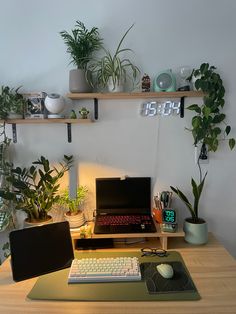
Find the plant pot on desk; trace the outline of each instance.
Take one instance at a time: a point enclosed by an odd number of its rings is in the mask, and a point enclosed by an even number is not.
[[[193,219],[191,218],[185,218],[183,229],[185,233],[185,238],[186,242],[197,245],[206,244],[208,240],[208,231],[207,224],[203,219],[199,218],[198,222],[193,222]]]

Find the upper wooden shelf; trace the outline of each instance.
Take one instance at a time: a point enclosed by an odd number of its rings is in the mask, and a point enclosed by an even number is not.
[[[199,91],[179,91],[175,92],[142,92],[120,93],[69,93],[66,95],[68,98],[76,100],[77,99],[130,99],[137,99],[158,98],[171,98],[192,97],[201,97],[204,95],[203,92]]]
[[[33,118],[31,119],[11,119],[4,121],[8,124],[48,124],[57,123],[55,124],[62,123],[76,124],[83,123],[81,124],[91,123],[94,121],[90,119],[62,119],[64,118],[56,119],[58,118],[52,119],[39,119]],[[1,119],[0,122],[3,122]]]

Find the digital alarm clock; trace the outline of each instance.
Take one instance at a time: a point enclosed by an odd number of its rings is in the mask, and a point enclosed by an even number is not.
[[[153,84],[153,88],[155,92],[161,92],[165,91],[167,92],[176,91],[176,80],[171,70],[166,70],[157,74],[157,75],[154,80]]]
[[[162,231],[167,232],[175,232],[177,228],[177,215],[175,210],[171,208],[164,208],[162,211],[162,225],[161,227]]]

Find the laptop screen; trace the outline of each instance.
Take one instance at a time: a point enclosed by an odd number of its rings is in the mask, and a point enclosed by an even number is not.
[[[97,214],[151,214],[151,177],[129,177],[124,179],[116,178],[96,178],[96,204]]]

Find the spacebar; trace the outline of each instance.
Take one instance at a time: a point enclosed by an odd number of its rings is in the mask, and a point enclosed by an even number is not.
[[[138,276],[87,276],[85,277],[69,277],[68,279],[68,283],[74,283],[91,282],[108,282],[127,281],[140,281],[142,277]]]

